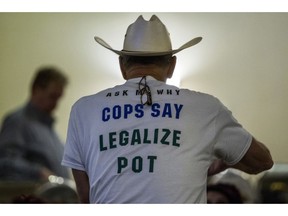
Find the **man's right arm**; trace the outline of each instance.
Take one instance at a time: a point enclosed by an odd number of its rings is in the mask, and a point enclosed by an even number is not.
[[[238,163],[233,166],[232,167],[243,171],[249,174],[257,174],[263,171],[269,170],[273,165],[274,163],[271,155],[269,150],[264,144],[259,141],[257,141],[253,136],[252,142],[248,150],[242,159]]]
[[[225,170],[229,168],[233,168],[238,169],[249,174],[257,174],[264,171],[268,170],[272,167],[274,163],[272,157],[268,148],[262,143],[258,141],[253,137],[252,140],[251,144],[245,155],[243,157],[238,163],[232,166],[227,165],[223,160],[219,159],[215,160],[211,165],[209,168],[208,172],[208,176],[214,175]]]

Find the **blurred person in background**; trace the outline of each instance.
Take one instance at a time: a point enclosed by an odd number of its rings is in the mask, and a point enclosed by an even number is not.
[[[210,204],[242,204],[243,202],[243,200],[241,194],[235,185],[230,184],[226,183],[220,183],[216,184],[212,184],[207,186],[207,203]]]
[[[65,178],[69,178],[69,171],[61,165],[61,161],[64,148],[63,144],[54,130],[53,125],[54,123],[53,112],[56,108],[63,94],[68,81],[67,77],[58,69],[54,67],[42,67],[37,72],[32,80],[29,99],[25,105],[18,109],[10,113],[4,118],[0,133],[0,181],[46,181],[51,174]]]
[[[216,185],[221,184],[226,185],[230,185],[234,186],[238,190],[241,195],[243,203],[255,203],[257,197],[256,190],[255,186],[253,186],[252,178],[250,177],[255,177],[256,179],[256,176],[249,176],[248,174],[239,170],[235,169],[228,169],[215,175],[209,177],[208,184],[211,185]]]

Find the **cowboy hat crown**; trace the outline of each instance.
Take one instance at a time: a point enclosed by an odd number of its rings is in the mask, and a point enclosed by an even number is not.
[[[129,25],[126,32],[123,47],[121,51],[113,49],[111,46],[102,39],[96,36],[94,38],[99,44],[108,49],[119,55],[142,56],[158,56],[170,54],[174,54],[182,50],[197,44],[202,40],[202,37],[198,37],[191,40],[179,48],[173,51],[171,43],[170,35],[166,28],[166,27],[156,15],[152,16],[149,21],[144,20],[143,16],[141,14],[135,22]]]

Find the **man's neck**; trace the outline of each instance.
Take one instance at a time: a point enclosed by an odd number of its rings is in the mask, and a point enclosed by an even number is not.
[[[161,71],[159,69],[152,66],[151,67],[147,66],[135,66],[137,67],[133,67],[131,70],[127,71],[126,76],[127,74],[127,80],[135,78],[137,78],[145,76],[151,76],[157,80],[165,82],[166,80],[162,75]]]

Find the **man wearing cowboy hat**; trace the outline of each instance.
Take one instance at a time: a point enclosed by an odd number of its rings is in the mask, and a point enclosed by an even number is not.
[[[230,111],[216,98],[210,95],[179,88],[166,84],[166,79],[172,77],[176,62],[176,53],[199,43],[202,38],[198,36],[177,49],[172,49],[169,34],[165,26],[157,16],[153,15],[148,22],[141,16],[129,26],[126,33],[122,51],[113,49],[110,45],[98,37],[94,39],[101,45],[119,55],[120,68],[126,83],[102,91],[94,95],[81,98],[73,105],[70,116],[67,139],[62,165],[72,168],[81,202],[92,203],[206,203],[206,189],[207,175],[211,175],[224,170],[229,167],[237,168],[249,173],[257,173],[272,168],[273,162],[269,150],[242,127],[233,117]]]

